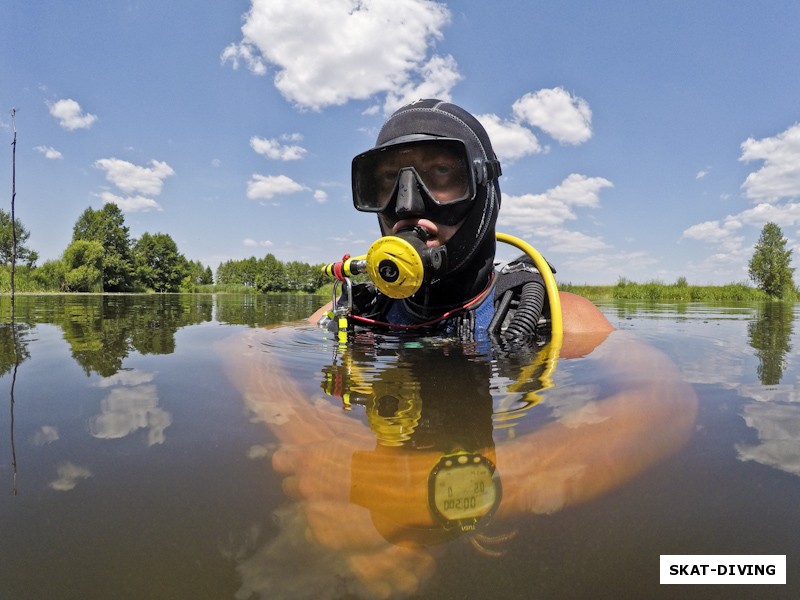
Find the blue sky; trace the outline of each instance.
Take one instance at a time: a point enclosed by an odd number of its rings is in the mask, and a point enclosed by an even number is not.
[[[375,218],[352,209],[349,178],[351,157],[371,146],[383,118],[402,103],[421,97],[448,98],[476,114],[488,129],[504,167],[500,230],[525,238],[557,267],[560,282],[610,284],[620,279],[672,282],[681,275],[694,284],[745,281],[752,248],[764,223],[777,222],[800,260],[800,8],[798,1],[598,2],[367,0],[236,0],[198,4],[190,0],[87,0],[71,2],[0,0],[0,155],[0,181],[6,182],[0,204],[8,211],[11,193],[11,108],[17,109],[17,215],[31,232],[29,244],[45,260],[58,258],[70,241],[73,224],[85,208],[119,203],[134,238],[145,232],[170,234],[184,255],[214,268],[222,261],[272,253],[283,261],[326,262],[365,251],[378,234]]]

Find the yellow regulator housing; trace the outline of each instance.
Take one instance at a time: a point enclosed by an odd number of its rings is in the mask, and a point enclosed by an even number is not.
[[[366,256],[366,269],[371,280],[382,293],[394,299],[407,298],[419,290],[428,275],[440,270],[445,260],[443,249],[428,248],[425,243],[415,235],[389,235],[376,240],[369,249]]]
[[[418,291],[424,282],[429,281],[437,274],[446,270],[447,255],[444,247],[429,247],[411,230],[381,237],[373,243],[366,255],[352,258],[346,257],[341,261],[324,266],[322,272],[340,279],[366,272],[373,283],[383,294],[394,299],[405,299]],[[560,348],[563,336],[563,324],[560,299],[554,275],[547,261],[530,244],[513,236],[499,232],[495,234],[498,241],[517,247],[529,256],[544,279],[545,287],[550,306],[553,347]]]

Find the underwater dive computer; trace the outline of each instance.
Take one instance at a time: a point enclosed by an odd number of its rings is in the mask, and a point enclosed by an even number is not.
[[[480,525],[485,524],[498,508],[501,500],[501,484],[494,465],[488,458],[476,453],[458,452],[443,456],[432,470],[428,480],[428,501],[431,512],[447,529],[457,528],[463,532],[473,531]]]

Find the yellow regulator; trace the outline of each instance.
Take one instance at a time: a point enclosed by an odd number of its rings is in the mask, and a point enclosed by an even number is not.
[[[446,250],[442,247],[429,248],[414,232],[409,231],[383,237],[374,242],[366,254],[366,270],[371,280],[382,293],[392,298],[399,299],[406,298],[417,292],[425,281],[430,281],[433,276],[446,268]]]
[[[341,261],[323,266],[323,273],[342,281],[361,273],[367,273],[373,284],[386,296],[396,299],[406,298],[417,292],[424,283],[433,281],[447,270],[447,252],[444,246],[428,247],[422,238],[426,237],[421,230],[414,228],[380,238],[372,244],[366,255],[351,258],[347,254]],[[560,299],[553,273],[545,259],[529,244],[513,236],[498,232],[496,236],[498,241],[517,247],[528,255],[543,277],[550,307],[553,347],[560,347],[563,334],[563,325]],[[334,305],[336,300],[334,287]]]

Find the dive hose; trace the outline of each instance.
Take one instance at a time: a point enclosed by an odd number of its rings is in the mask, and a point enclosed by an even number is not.
[[[380,238],[373,243],[366,254],[354,257],[346,255],[340,261],[326,265],[322,269],[325,274],[341,281],[361,273],[366,273],[375,286],[385,295],[395,299],[401,299],[413,295],[425,282],[429,282],[446,269],[447,257],[445,247],[428,247],[416,227]],[[551,337],[554,346],[560,347],[563,336],[563,321],[560,299],[554,275],[548,263],[536,249],[525,241],[508,234],[497,232],[496,239],[522,250],[532,261],[544,281],[544,290],[550,305]],[[543,307],[544,299],[539,283],[524,285],[519,306],[530,307],[517,313],[509,325],[512,337],[517,331],[521,334],[534,330]]]
[[[536,249],[525,241],[505,233],[497,232],[496,236],[497,240],[513,246],[525,252],[531,259],[544,280],[546,294],[550,305],[551,329],[551,337],[554,346],[560,347],[563,336],[563,319],[560,299],[554,275],[548,263]]]

